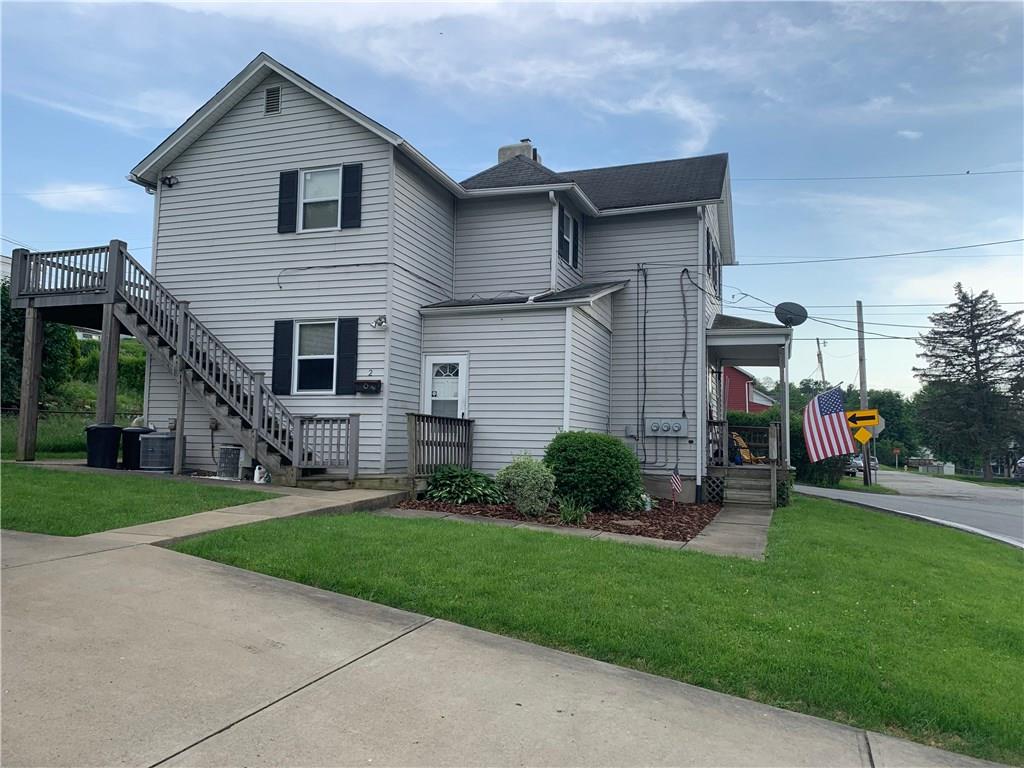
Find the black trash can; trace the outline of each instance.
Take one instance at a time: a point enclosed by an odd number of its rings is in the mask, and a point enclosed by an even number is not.
[[[87,466],[94,467],[116,469],[118,464],[118,451],[121,437],[122,427],[114,424],[93,424],[86,427],[87,459]]]
[[[141,435],[151,433],[155,431],[152,427],[127,427],[122,430],[122,461],[123,469],[128,470],[139,470],[141,458],[141,443],[140,439]]]

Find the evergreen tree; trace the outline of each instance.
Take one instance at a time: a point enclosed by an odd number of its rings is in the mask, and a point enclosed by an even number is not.
[[[1004,457],[1020,434],[1024,415],[1024,376],[1021,359],[1024,345],[1020,311],[1007,313],[988,290],[973,295],[958,283],[954,287],[955,299],[946,310],[929,316],[934,327],[917,340],[922,350],[918,356],[926,362],[925,367],[913,369],[924,387],[914,400],[922,437],[938,456],[981,467],[985,477],[992,477],[991,460]]]

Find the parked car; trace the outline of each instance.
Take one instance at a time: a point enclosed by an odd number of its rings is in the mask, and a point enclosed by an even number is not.
[[[863,457],[860,455],[856,455],[851,458],[848,467],[847,474],[850,476],[855,476],[860,473],[863,473],[864,468],[863,463]],[[879,468],[879,463],[876,457],[872,456],[870,458],[870,467],[872,472],[877,472]]]

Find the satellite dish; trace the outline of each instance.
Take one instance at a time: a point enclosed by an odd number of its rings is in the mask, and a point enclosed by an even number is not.
[[[808,317],[807,310],[802,306],[793,302],[784,302],[776,306],[774,313],[779,322],[788,327],[798,326],[806,321]]]

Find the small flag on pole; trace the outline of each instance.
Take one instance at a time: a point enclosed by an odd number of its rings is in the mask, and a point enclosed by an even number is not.
[[[670,480],[670,484],[672,489],[673,503],[675,505],[677,496],[682,490],[682,480],[679,471],[678,463],[673,470]]]
[[[832,456],[839,456],[856,453],[857,449],[853,441],[847,423],[840,389],[836,387],[819,394],[810,401],[804,410],[803,423],[803,431],[807,452],[811,462],[817,462]]]

